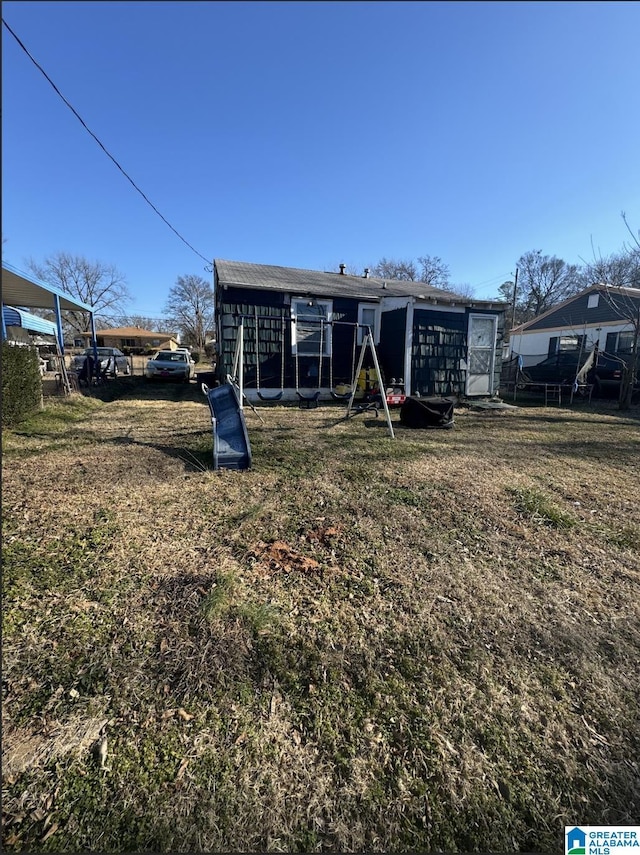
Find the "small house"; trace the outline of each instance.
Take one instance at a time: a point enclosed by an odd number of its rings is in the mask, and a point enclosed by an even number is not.
[[[385,384],[403,383],[407,394],[425,396],[489,396],[498,390],[504,328],[504,304],[493,301],[472,300],[421,282],[392,280],[346,274],[344,264],[337,273],[215,259],[214,276],[218,375],[221,380],[233,372],[239,331],[242,324],[242,360],[245,393],[250,398],[261,390],[284,391],[284,398],[293,398],[296,391],[319,390],[324,397],[339,386],[351,384],[368,328],[372,333]]]
[[[632,352],[635,328],[640,322],[640,289],[596,284],[565,300],[539,316],[510,330],[510,354],[512,358],[521,356],[521,363],[524,368],[537,364],[563,351],[576,350],[588,355],[596,346],[599,352],[622,357]]]
[[[142,353],[152,350],[168,349],[175,350],[179,345],[179,335],[174,332],[166,332],[148,331],[136,326],[102,329],[96,331],[97,345],[103,347],[115,347],[125,352],[136,353]],[[91,333],[83,333],[87,346],[91,338]]]

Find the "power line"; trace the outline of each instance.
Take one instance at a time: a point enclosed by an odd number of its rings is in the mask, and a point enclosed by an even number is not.
[[[506,276],[514,275],[510,273],[505,273],[479,283],[476,283],[475,287],[479,287],[483,285],[486,285],[494,283],[500,280],[504,280]]]
[[[163,221],[177,236],[184,243],[197,255],[210,266],[211,260],[200,253],[176,230],[160,212],[111,154],[97,136],[91,131],[82,118],[70,103],[62,94],[55,84],[31,54],[17,35],[3,17],[2,22],[21,48],[46,79],[58,95],[104,152],[147,203]]]

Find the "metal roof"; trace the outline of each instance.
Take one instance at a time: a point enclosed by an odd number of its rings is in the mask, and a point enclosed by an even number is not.
[[[21,327],[31,332],[36,332],[55,337],[57,336],[57,329],[56,324],[22,310],[9,306],[2,306],[4,322],[5,326],[14,326]]]
[[[303,269],[215,259],[214,264],[218,284],[224,287],[234,287],[258,289],[332,297],[349,297],[361,300],[379,300],[384,297],[405,297],[463,305],[503,305],[494,301],[472,300],[422,282],[383,279],[330,272],[314,271]]]
[[[21,307],[51,309],[55,309],[55,295],[59,297],[60,309],[93,312],[92,306],[72,298],[63,291],[19,270],[6,262],[2,262],[2,303]]]

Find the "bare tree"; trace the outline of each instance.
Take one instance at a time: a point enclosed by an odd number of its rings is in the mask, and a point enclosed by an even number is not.
[[[449,267],[439,257],[435,256],[426,255],[418,258],[418,262],[421,267],[419,281],[425,282],[434,287],[451,290],[449,283]],[[463,294],[460,290],[455,292]]]
[[[610,286],[628,288],[640,288],[640,248],[628,247],[617,253],[606,256],[598,255],[593,249],[593,261],[585,262],[580,272],[579,277],[583,287],[589,287],[593,285],[606,284]]]
[[[473,300],[475,297],[475,288],[467,283],[456,285],[450,285],[446,286],[446,290],[457,295],[463,299],[469,301]]]
[[[214,294],[212,285],[205,279],[197,275],[189,274],[177,278],[176,285],[170,289],[165,311],[169,322],[179,330],[185,341],[203,351],[206,344],[206,333],[214,328]]]
[[[378,263],[372,266],[371,273],[375,278],[391,279],[405,281],[417,281],[427,283],[433,287],[451,290],[449,283],[449,267],[437,256],[425,255],[418,257],[417,262],[410,259],[397,259],[382,257]]]
[[[517,300],[523,320],[528,320],[546,311],[550,308],[578,291],[581,286],[577,266],[568,264],[563,260],[554,256],[543,255],[541,250],[534,250],[526,253],[520,258],[517,265],[520,273]]]
[[[30,258],[27,263],[30,271],[43,281],[58,288],[72,297],[93,307],[97,327],[109,323],[114,314],[121,314],[124,306],[130,299],[125,277],[115,266],[96,261],[92,262],[82,256],[60,252],[47,258],[41,264]],[[90,330],[89,314],[81,311],[64,311],[64,326],[73,334],[80,334]]]
[[[384,256],[379,262],[371,267],[371,275],[376,278],[406,281],[416,281],[418,278],[418,269],[412,260],[408,260],[388,259]]]
[[[638,350],[640,342],[640,243],[629,227],[623,214],[625,224],[633,239],[633,244],[626,244],[621,252],[605,257],[594,253],[593,261],[585,264],[581,276],[586,287],[596,285],[602,286],[599,290],[603,298],[621,321],[629,325],[632,335],[629,349],[622,361],[623,371],[619,402],[620,410],[626,410],[630,408],[640,368]]]
[[[129,314],[131,315],[113,316],[113,326],[124,327],[137,327],[146,331],[168,333],[177,331],[171,328],[171,324],[167,319],[159,318],[154,318],[138,314]]]
[[[619,400],[619,409],[628,410],[631,406],[636,383],[638,378],[639,360],[638,350],[640,342],[640,290],[636,288],[616,288],[610,287],[602,289],[604,298],[625,323],[629,324],[632,333],[630,346],[628,352],[628,358],[624,360],[624,367]]]
[[[626,244],[624,245],[624,249],[628,251],[630,250],[634,252],[640,252],[640,229],[635,234],[632,229],[629,225],[627,219],[626,214],[624,211],[620,213],[624,223],[624,224],[632,239],[632,245]]]

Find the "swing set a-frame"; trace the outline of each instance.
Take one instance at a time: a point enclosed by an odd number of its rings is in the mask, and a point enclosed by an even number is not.
[[[333,352],[329,352],[329,389],[332,399],[346,401],[346,419],[363,412],[378,410],[380,404],[384,410],[390,437],[395,438],[381,370],[371,328],[367,325],[343,321],[329,321],[321,318],[318,322],[320,327],[317,387],[311,391],[301,391],[298,348],[295,349],[295,392],[301,408],[310,408],[318,406],[322,385],[323,347],[328,327],[345,326],[353,328],[352,380],[348,391],[338,392],[333,386]],[[259,413],[246,395],[244,377],[245,321],[253,321],[255,326],[256,368],[256,393],[259,399],[266,402],[282,400],[285,389],[285,327],[289,319],[281,317],[280,354],[281,375],[279,389],[268,396],[260,386],[259,320],[263,318],[273,321],[273,316],[263,316],[256,313],[250,316],[240,315],[231,373],[227,375],[227,381],[236,387],[241,409],[246,402],[260,419]],[[367,351],[371,354],[379,394],[363,405],[355,400],[360,376]],[[358,360],[355,366],[358,329],[364,332]]]

